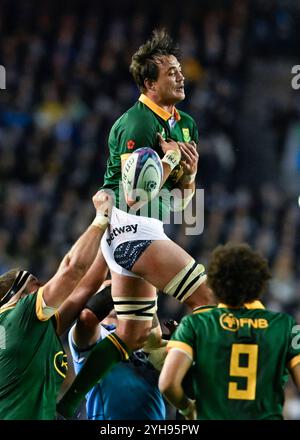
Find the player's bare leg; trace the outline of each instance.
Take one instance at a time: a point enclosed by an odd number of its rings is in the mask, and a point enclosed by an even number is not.
[[[151,313],[145,313],[148,315],[155,312],[156,308],[156,288],[143,279],[130,277],[111,272],[112,276],[112,295],[115,305],[118,317],[118,324],[116,333],[129,349],[134,350],[142,347],[152,327],[152,317],[148,316],[143,316],[142,310],[146,308]],[[151,307],[151,300],[154,305]],[[118,304],[122,303],[122,307]],[[148,300],[149,304],[146,304]]]
[[[133,266],[132,271],[142,277],[161,291],[166,291],[166,286],[168,286],[184,268],[188,266],[193,259],[190,255],[174,242],[170,240],[158,240],[152,242],[150,246],[146,249]],[[203,283],[200,278],[200,274],[196,276],[199,277],[195,290],[185,299],[176,297],[192,308],[208,304],[214,304],[215,302],[212,292],[206,284],[203,276]],[[180,288],[180,279],[178,282]]]

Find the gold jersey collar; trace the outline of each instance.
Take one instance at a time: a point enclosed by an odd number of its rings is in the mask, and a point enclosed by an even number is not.
[[[174,117],[176,121],[179,121],[181,118],[179,113],[174,106],[173,114],[170,113],[159,106],[147,96],[145,94],[141,94],[139,98],[139,101],[146,105],[149,108],[156,114],[164,120],[166,121],[172,117]]]
[[[259,301],[257,300],[250,303],[245,303],[243,306],[244,308],[249,309],[265,309],[264,305]],[[237,308],[237,309],[241,307],[235,307],[229,306],[223,303],[219,303],[218,306],[218,308],[227,308],[232,309]]]

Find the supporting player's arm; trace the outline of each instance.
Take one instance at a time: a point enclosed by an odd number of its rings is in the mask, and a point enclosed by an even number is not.
[[[72,331],[72,338],[77,348],[83,350],[89,348],[97,342],[101,333],[101,327],[99,324],[110,314],[114,307],[114,306],[111,294],[111,280],[106,280],[101,285],[99,291],[91,297],[89,299],[82,310]]]
[[[179,410],[179,411],[187,420],[195,420],[197,415],[196,413],[195,402],[187,397],[185,394],[182,384],[184,378],[192,364],[192,359],[184,352],[173,347],[168,353],[161,372],[159,380],[159,388],[169,403]]]
[[[106,278],[108,270],[106,262],[102,254],[101,248],[99,248],[95,259],[89,269],[74,290],[58,309],[59,315],[59,325],[56,332],[60,335],[64,333],[71,325],[80,313],[91,296],[98,291],[103,282]]]
[[[104,192],[99,192],[93,197],[93,201],[96,211],[96,217],[92,223],[76,242],[64,258],[56,274],[47,282],[43,288],[43,300],[48,308],[57,309],[71,293],[88,269],[93,261],[97,253],[100,244],[100,240],[108,224],[108,212],[111,206],[111,198]]]

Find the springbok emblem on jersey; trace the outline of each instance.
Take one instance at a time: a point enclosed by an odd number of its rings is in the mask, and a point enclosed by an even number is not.
[[[189,128],[182,128],[183,138],[184,138],[184,142],[190,142],[191,140],[190,131],[189,133]]]
[[[63,351],[60,351],[55,354],[53,362],[54,363],[54,367],[58,374],[64,378],[66,377],[66,374],[68,369],[67,356]]]

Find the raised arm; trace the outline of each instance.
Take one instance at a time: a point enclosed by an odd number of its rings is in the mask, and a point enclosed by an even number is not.
[[[84,350],[95,344],[98,340],[101,334],[101,327],[99,324],[110,315],[113,309],[113,302],[111,294],[111,280],[106,280],[101,286],[99,292],[90,298],[85,307],[81,312],[75,326],[73,328],[72,338],[78,349]],[[114,316],[113,321],[116,320]]]
[[[63,334],[71,325],[78,316],[91,296],[98,291],[103,282],[107,276],[108,268],[100,248],[99,248],[95,259],[87,272],[78,284],[73,291],[63,303],[58,310],[59,314],[59,325],[57,331],[59,335]]]
[[[108,214],[111,204],[111,199],[108,194],[102,191],[95,194],[93,201],[96,211],[96,217],[92,223],[80,237],[63,259],[56,274],[47,282],[43,288],[43,300],[48,308],[57,309],[61,305],[74,289],[88,269],[93,261],[99,248],[101,238],[108,224]]]

